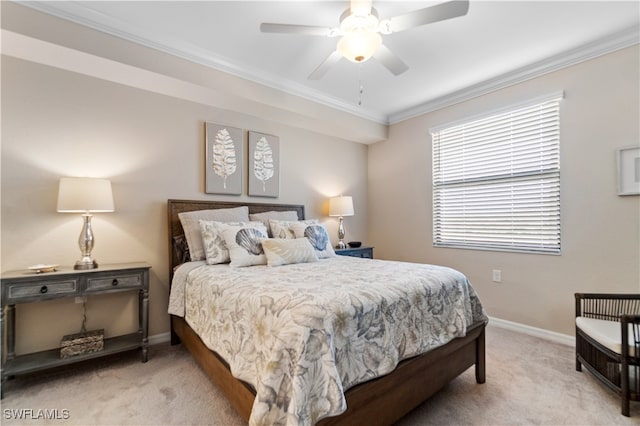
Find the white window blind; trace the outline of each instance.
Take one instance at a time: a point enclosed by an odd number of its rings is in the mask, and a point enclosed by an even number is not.
[[[547,253],[561,253],[560,216],[559,104],[562,96],[557,96],[535,104],[433,131],[433,246]]]

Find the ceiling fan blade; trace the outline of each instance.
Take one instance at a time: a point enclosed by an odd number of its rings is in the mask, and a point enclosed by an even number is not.
[[[469,0],[454,0],[411,12],[388,19],[391,32],[397,32],[431,23],[453,18],[466,15],[469,8]]]
[[[408,70],[408,66],[396,55],[388,48],[384,44],[374,53],[373,57],[377,60],[381,62],[388,70],[396,76],[403,73]]]
[[[337,35],[336,30],[328,27],[324,27],[301,25],[282,24],[274,23],[261,23],[260,28],[261,32],[268,33],[288,33],[317,36],[332,36]]]
[[[318,80],[322,78],[331,67],[335,64],[342,58],[342,54],[336,50],[327,57],[324,62],[319,65],[308,77],[308,79],[313,80]]]

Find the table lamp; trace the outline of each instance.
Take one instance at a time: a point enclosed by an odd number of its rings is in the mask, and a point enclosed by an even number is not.
[[[354,211],[352,197],[350,196],[339,196],[330,198],[329,203],[329,216],[335,216],[339,217],[339,224],[338,233],[339,241],[335,248],[342,249],[347,247],[344,241],[345,233],[343,222],[343,216],[354,216]]]
[[[70,213],[82,213],[83,223],[83,227],[78,242],[82,256],[81,260],[77,261],[73,269],[81,269],[79,270],[98,268],[97,262],[91,258],[91,254],[94,244],[94,238],[91,226],[92,213],[103,212],[114,212],[114,206],[111,183],[108,179],[84,178],[61,178],[59,184],[59,189],[57,207],[57,212]]]

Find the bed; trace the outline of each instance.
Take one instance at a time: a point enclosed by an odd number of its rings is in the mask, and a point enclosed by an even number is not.
[[[392,371],[379,374],[370,367],[356,380],[351,380],[345,391],[329,399],[329,406],[333,400],[341,401],[342,406],[326,409],[332,414],[322,415],[306,412],[296,417],[259,417],[251,411],[261,411],[255,407],[264,404],[263,385],[250,385],[251,380],[239,380],[231,373],[238,360],[221,347],[218,352],[226,353],[233,365],[229,364],[219,353],[210,349],[205,342],[211,345],[206,336],[201,337],[193,328],[198,328],[198,321],[191,319],[191,323],[180,315],[171,315],[171,340],[173,344],[182,343],[209,377],[222,391],[239,414],[251,424],[289,423],[312,424],[319,418],[318,424],[392,424],[434,394],[450,381],[469,368],[475,366],[476,381],[480,384],[485,382],[485,335],[486,317],[478,301],[473,311],[480,309],[481,313],[473,313],[474,321],[464,327],[463,335],[449,340],[424,353],[403,356],[399,363],[391,367]],[[229,209],[246,205],[250,213],[295,211],[299,220],[305,219],[304,206],[285,204],[176,200],[168,200],[170,274],[173,283],[174,270],[186,262],[183,236],[185,232],[179,217],[180,213],[203,210]],[[348,262],[372,262],[364,259],[326,259],[330,268],[342,268],[346,274],[348,269],[367,269],[386,268],[394,262],[374,261],[378,263],[345,264]],[[192,288],[197,288],[197,276],[223,276],[236,273],[230,268],[224,269],[218,265],[219,269],[194,267],[190,283]],[[307,266],[295,265],[291,268],[270,268],[284,274],[308,273],[307,268],[312,268],[316,274],[323,274],[321,262]],[[251,287],[249,276],[271,267],[257,267],[244,268],[242,282],[251,294],[259,287]],[[318,361],[318,365],[334,367],[329,357]],[[422,266],[398,263],[397,268],[418,268]],[[335,392],[335,388],[342,389],[339,376],[338,385],[325,392]],[[330,341],[323,346],[333,347],[334,342]],[[373,376],[360,383],[368,373]],[[450,274],[458,271],[444,271]],[[270,291],[277,292],[274,286]],[[292,280],[299,279],[292,275]]]

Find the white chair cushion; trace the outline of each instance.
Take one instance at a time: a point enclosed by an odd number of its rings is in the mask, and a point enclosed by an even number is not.
[[[620,322],[583,317],[576,317],[576,326],[596,341],[618,354],[621,354],[621,326]],[[633,355],[633,346],[634,348],[632,324],[629,324],[629,353]]]

